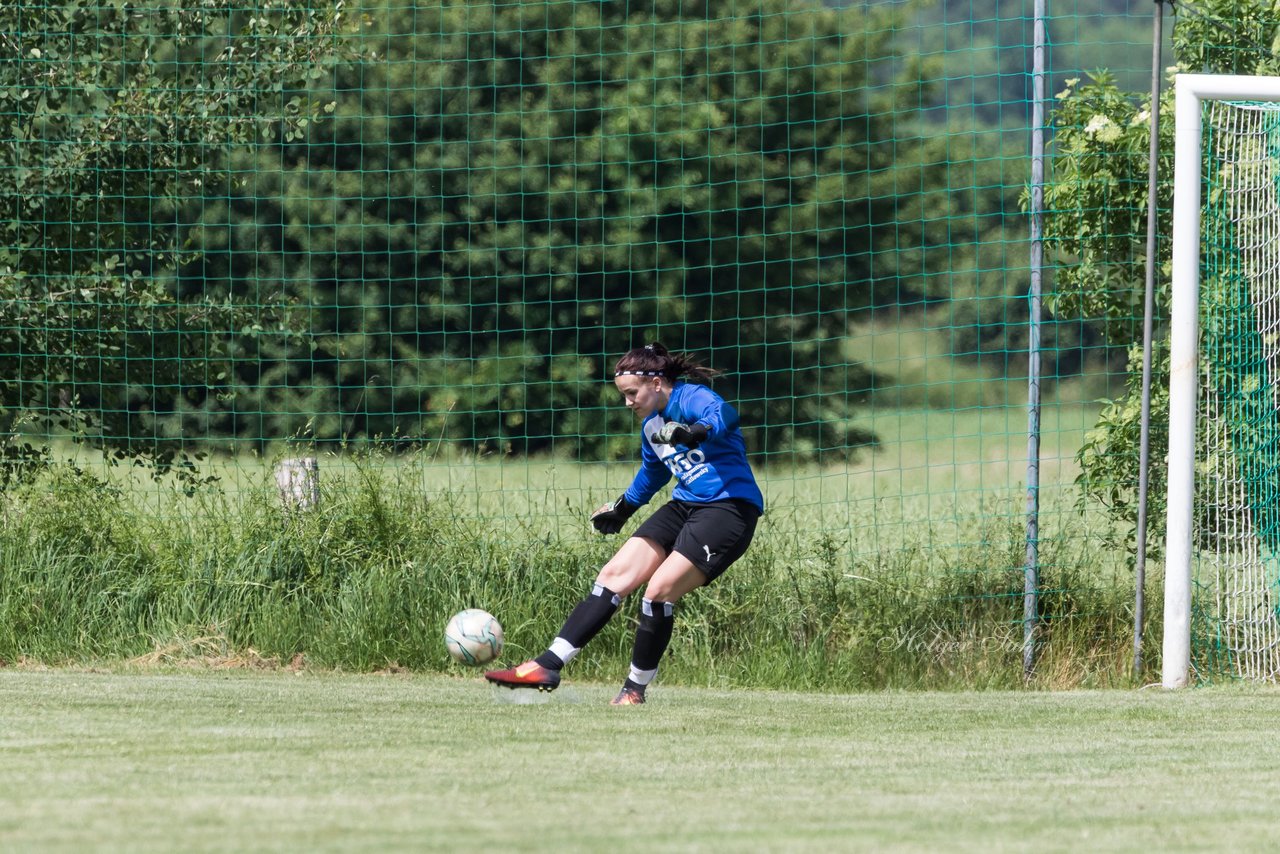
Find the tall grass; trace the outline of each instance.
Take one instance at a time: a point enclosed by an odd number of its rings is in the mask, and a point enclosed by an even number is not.
[[[0,537],[0,660],[60,663],[109,659],[289,662],[362,671],[390,668],[452,670],[439,634],[450,613],[474,605],[495,612],[506,628],[509,661],[540,652],[619,541],[596,536],[554,488],[507,491],[500,483],[442,483],[440,464],[424,454],[406,459],[357,455],[325,472],[320,508],[289,512],[277,501],[267,468],[190,496],[136,489],[101,474],[67,466],[51,468],[40,481],[6,495]],[[866,548],[864,525],[815,520],[830,504],[796,502],[767,516],[752,549],[722,580],[680,603],[676,636],[663,667],[663,680],[680,683],[818,689],[1005,687],[1022,685],[1023,533],[1018,495],[995,490],[981,512],[952,513],[936,526],[904,516],[890,526],[895,541]],[[1057,535],[1041,543],[1042,594],[1036,687],[1127,684],[1131,637],[1131,581],[1088,551],[1088,521],[1061,511]],[[629,657],[634,607],[627,606],[572,668],[573,678],[619,680]],[[549,463],[581,493],[607,495],[620,473]],[[504,506],[500,518],[477,512],[478,493]],[[829,483],[815,475],[785,479],[794,491]]]

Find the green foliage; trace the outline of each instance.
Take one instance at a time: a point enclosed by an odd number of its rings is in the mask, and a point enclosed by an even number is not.
[[[1072,78],[1058,95],[1053,117],[1053,177],[1045,186],[1045,244],[1063,263],[1054,273],[1054,286],[1046,295],[1046,305],[1059,316],[1096,318],[1109,341],[1124,344],[1141,338],[1145,278],[1150,102],[1119,91],[1111,74],[1099,71],[1086,83]],[[1158,234],[1167,234],[1170,227],[1172,148],[1172,121],[1164,121],[1160,129],[1168,143],[1161,145],[1162,196],[1158,201]],[[1159,277],[1161,305],[1167,305],[1167,266]],[[1172,117],[1172,94],[1165,92],[1161,105],[1161,115]]]
[[[1122,92],[1109,72],[1099,70],[1086,82],[1072,79],[1058,95],[1053,118],[1053,173],[1045,187],[1045,242],[1060,263],[1045,302],[1061,317],[1097,318],[1109,342],[1125,346],[1129,354],[1126,396],[1108,405],[1079,457],[1082,467],[1080,481],[1119,521],[1132,526],[1137,519],[1142,351],[1130,346],[1142,336],[1143,299],[1145,294],[1150,94]],[[1214,0],[1179,8],[1172,36],[1177,70],[1208,73],[1273,74],[1280,70],[1274,49],[1280,36],[1280,16],[1270,0]],[[1167,258],[1173,186],[1173,91],[1170,85],[1162,92],[1157,197],[1158,259]],[[1162,461],[1166,453],[1168,358],[1158,326],[1151,375],[1151,460]],[[1154,544],[1163,530],[1163,465],[1150,466],[1149,529]],[[1171,265],[1163,260],[1154,268],[1157,325],[1169,309]]]
[[[184,402],[214,396],[229,389],[230,329],[253,336],[265,322],[236,293],[177,292],[172,276],[195,255],[181,233],[187,203],[215,179],[229,176],[227,154],[266,135],[294,139],[323,110],[304,96],[291,96],[281,87],[303,83],[335,56],[339,14],[333,5],[307,9],[288,3],[265,3],[251,11],[234,4],[78,0],[55,4],[0,4],[0,296],[0,436],[9,436],[23,416],[54,421],[77,437],[165,470],[186,463],[183,443],[165,432],[164,420]],[[5,457],[21,456],[22,442],[8,441]]]
[[[2,405],[11,422],[28,409],[78,438],[189,472],[182,452],[227,440],[382,438],[406,444],[443,440],[484,452],[630,458],[635,452],[606,380],[611,359],[636,342],[659,337],[728,371],[720,391],[751,413],[752,448],[807,457],[848,454],[874,440],[853,418],[878,378],[843,350],[850,315],[887,306],[952,305],[956,351],[1004,359],[1022,344],[1016,277],[995,276],[1021,226],[1010,223],[1006,157],[1023,143],[990,109],[943,114],[956,92],[939,51],[907,49],[901,34],[931,10],[902,4],[861,4],[847,9],[764,0],[747,12],[667,0],[639,6],[550,2],[411,6],[373,1],[356,10],[348,33],[334,4],[269,3],[252,11],[207,2],[190,9],[80,1],[21,17],[9,6],[0,15],[11,42],[0,97],[11,99],[6,248],[8,335],[0,344],[16,361]],[[992,19],[990,37],[1001,42],[1026,24]]]
[[[576,456],[633,455],[634,447],[608,444],[626,415],[609,406],[608,367],[619,352],[654,337],[696,352],[727,373],[719,388],[753,418],[752,448],[817,456],[844,453],[871,438],[851,421],[873,380],[869,367],[849,363],[839,351],[850,313],[879,305],[914,304],[978,292],[976,268],[993,266],[999,242],[978,248],[1002,223],[1002,192],[953,192],[955,160],[969,157],[983,175],[1000,167],[980,132],[943,134],[922,119],[934,95],[932,59],[902,53],[893,35],[904,19],[895,7],[840,9],[769,0],[744,15],[669,0],[640,6],[548,2],[369,6],[361,43],[378,54],[335,75],[334,118],[297,145],[262,150],[242,163],[258,183],[220,196],[211,188],[193,241],[207,251],[194,280],[279,287],[305,303],[308,340],[302,347],[265,341],[239,364],[243,388],[232,401],[206,401],[210,428],[243,437],[305,433],[319,440],[375,435],[454,440],[496,452],[554,451]]]
[[[1139,485],[1142,472],[1139,452],[1142,420],[1141,404],[1142,346],[1130,347],[1126,393],[1115,400],[1106,402],[1093,429],[1088,434],[1078,454],[1081,470],[1077,480],[1084,488],[1082,503],[1086,496],[1102,503],[1111,518],[1121,525],[1107,527],[1099,532],[1100,541],[1117,552],[1133,552],[1136,546],[1133,536],[1139,512]],[[1168,385],[1154,383],[1150,391],[1150,460],[1146,472],[1149,479],[1147,499],[1147,554],[1158,556],[1164,540],[1166,512],[1167,470],[1163,463],[1163,454],[1168,442]],[[1166,342],[1160,341],[1153,346],[1153,377],[1167,377],[1169,358]]]

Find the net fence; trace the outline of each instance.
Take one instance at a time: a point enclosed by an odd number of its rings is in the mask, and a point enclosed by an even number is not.
[[[1032,4],[1006,1],[812,3],[777,0],[598,2],[159,2],[19,2],[0,5],[5,51],[1,60],[0,389],[6,489],[14,503],[49,494],[49,471],[74,468],[149,512],[201,515],[193,501],[273,494],[281,465],[290,502],[338,508],[378,471],[378,489],[446,510],[458,530],[491,530],[505,562],[537,543],[592,541],[586,512],[625,489],[638,463],[639,436],[610,381],[612,362],[630,347],[657,339],[724,372],[714,387],[738,409],[769,509],[760,536],[779,545],[762,572],[799,590],[828,590],[833,610],[921,589],[947,616],[911,624],[854,615],[881,646],[936,657],[947,669],[968,654],[1018,665],[1027,543],[1027,385]],[[1104,404],[1124,396],[1142,316],[1133,281],[1113,276],[1099,290],[1121,310],[1053,301],[1075,259],[1058,253],[1046,272],[1038,531],[1045,672],[1053,673],[1055,626],[1077,651],[1067,683],[1123,670],[1132,638],[1132,530],[1081,491],[1079,459]],[[1051,4],[1045,90],[1065,93],[1098,67],[1127,92],[1146,92],[1150,76],[1150,2],[1081,0]],[[1084,198],[1051,213],[1089,218],[1129,264],[1141,259],[1144,206],[1116,191],[1103,212]],[[1116,186],[1145,186],[1145,164],[1115,146],[1097,161]],[[1051,173],[1054,135],[1099,138],[1098,127],[1050,111]],[[408,563],[431,564],[436,545],[408,545]],[[1131,496],[1136,481],[1118,473],[1102,493]]]
[[[1205,139],[1208,151],[1202,265],[1202,374],[1197,451],[1197,493],[1193,538],[1199,548],[1198,575],[1205,594],[1202,656],[1241,676],[1272,680],[1280,670],[1280,627],[1277,623],[1276,597],[1280,574],[1276,553],[1278,527],[1275,486],[1277,461],[1276,384],[1280,335],[1276,281],[1280,261],[1276,158],[1280,113],[1275,105],[1211,100],[1206,106]]]

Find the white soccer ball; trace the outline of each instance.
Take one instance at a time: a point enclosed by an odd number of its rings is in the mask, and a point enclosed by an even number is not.
[[[481,609],[466,609],[455,614],[447,623],[444,634],[446,647],[451,657],[459,663],[471,666],[482,665],[498,657],[502,650],[504,638],[501,625],[493,615]]]

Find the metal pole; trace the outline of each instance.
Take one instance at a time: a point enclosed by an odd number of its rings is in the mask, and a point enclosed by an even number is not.
[[[1030,328],[1028,360],[1028,409],[1026,559],[1024,574],[1024,613],[1023,662],[1024,680],[1030,680],[1034,673],[1036,632],[1038,611],[1038,565],[1040,462],[1040,401],[1043,228],[1045,57],[1045,0],[1035,0],[1033,34],[1031,198],[1030,247]]]
[[[1148,168],[1148,196],[1142,379],[1141,393],[1140,460],[1136,538],[1134,637],[1133,658],[1133,676],[1135,680],[1142,680],[1145,615],[1145,589],[1147,529],[1147,503],[1149,484],[1150,409],[1155,278],[1157,243],[1157,192],[1159,137],[1159,111],[1163,0],[1154,0],[1149,159]]]

